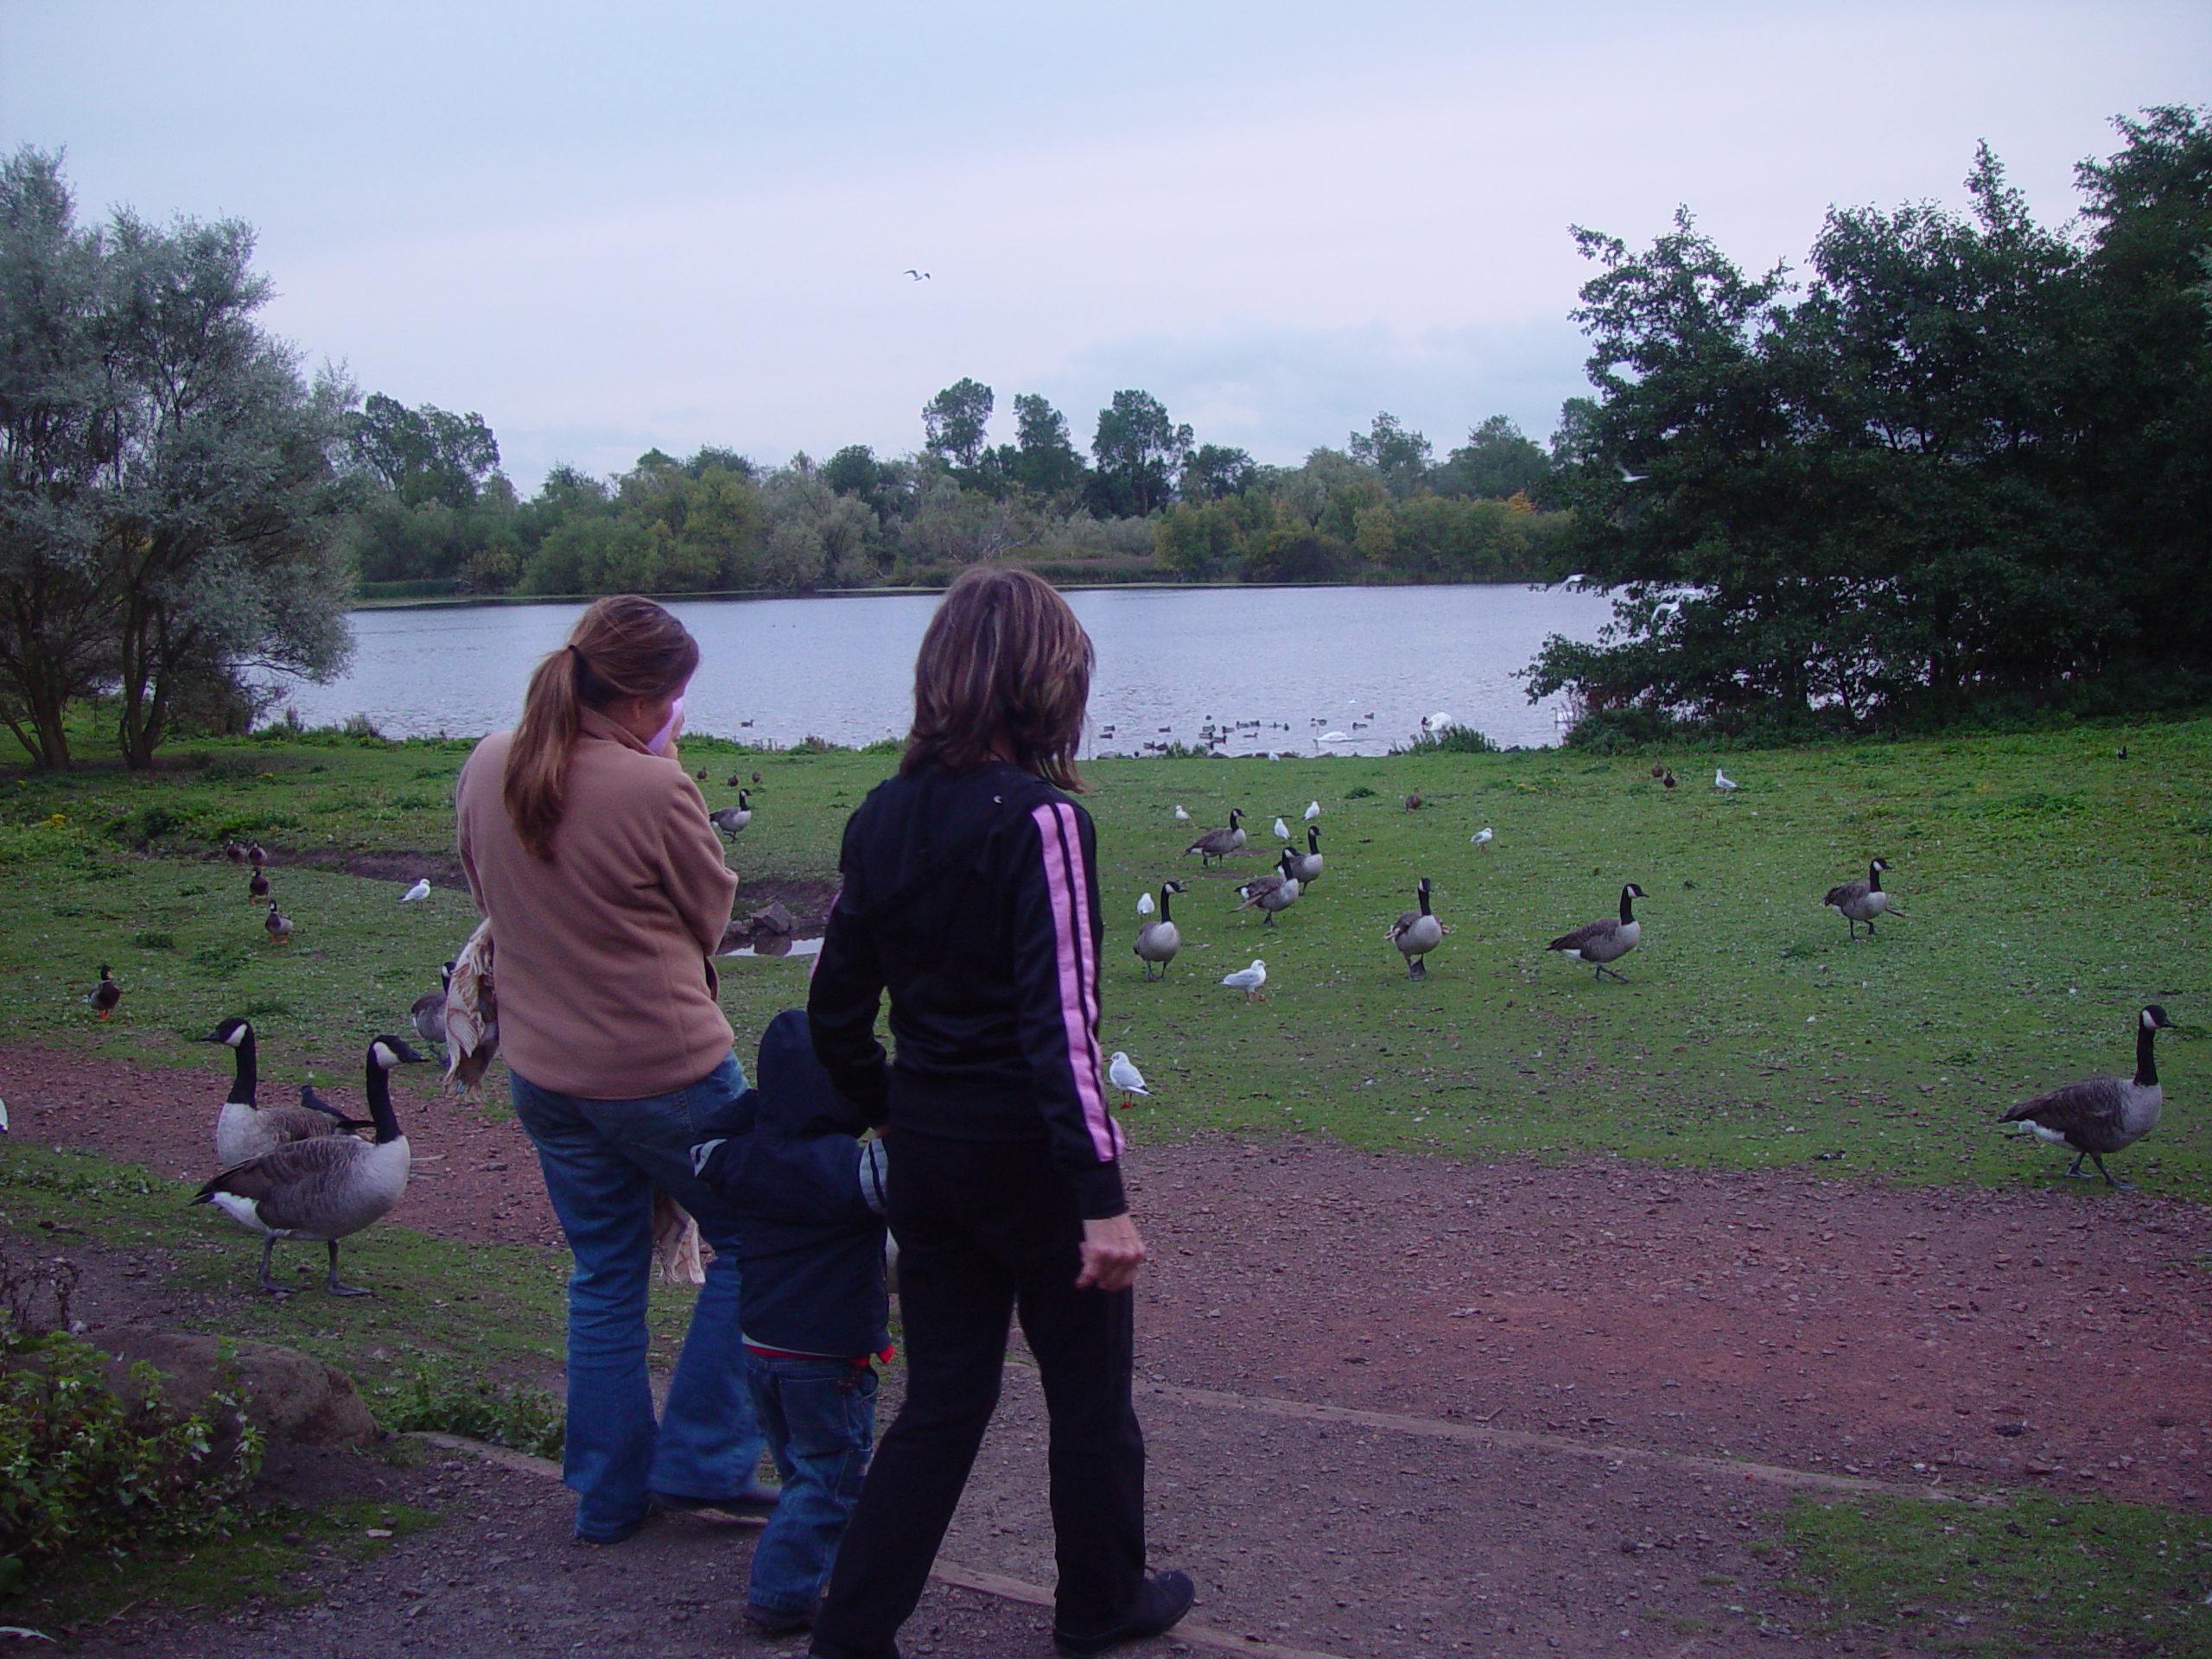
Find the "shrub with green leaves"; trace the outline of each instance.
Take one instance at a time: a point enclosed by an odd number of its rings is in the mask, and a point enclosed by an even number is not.
[[[561,1457],[565,1439],[565,1416],[562,1404],[543,1390],[493,1381],[480,1375],[460,1376],[448,1364],[426,1362],[399,1383],[371,1391],[370,1402],[379,1424],[390,1433],[430,1432],[461,1435],[550,1459]]]
[[[1478,730],[1464,723],[1450,722],[1437,728],[1419,732],[1409,742],[1391,751],[1393,754],[1492,753],[1500,752],[1498,745]]]

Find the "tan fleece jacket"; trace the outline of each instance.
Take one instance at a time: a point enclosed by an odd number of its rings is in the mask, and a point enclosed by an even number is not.
[[[586,709],[567,776],[566,804],[549,863],[528,853],[515,835],[500,792],[512,733],[485,738],[463,767],[456,789],[457,842],[467,880],[480,910],[493,922],[500,1047],[514,1071],[556,1092],[597,1099],[631,1099],[671,1091],[698,1081],[730,1052],[733,1033],[716,1001],[718,982],[709,959],[728,922],[736,887],[700,793],[677,761],[649,754],[638,739],[605,716]]]

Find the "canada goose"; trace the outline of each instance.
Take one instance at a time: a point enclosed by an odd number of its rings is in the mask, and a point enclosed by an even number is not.
[[[1264,961],[1255,958],[1248,968],[1232,972],[1222,977],[1218,982],[1221,985],[1244,991],[1248,1003],[1256,1000],[1265,1000],[1260,990],[1268,979]]]
[[[1319,826],[1309,824],[1307,828],[1308,849],[1304,855],[1294,855],[1292,873],[1303,887],[1310,887],[1322,874],[1325,861],[1318,845]]]
[[[1296,855],[1287,847],[1280,855],[1278,871],[1255,878],[1236,889],[1244,901],[1235,908],[1239,911],[1257,906],[1265,912],[1263,925],[1272,925],[1276,912],[1287,909],[1300,897],[1300,883],[1291,872]]]
[[[340,1134],[346,1128],[359,1126],[326,1105],[320,1110],[306,1105],[257,1108],[257,1038],[247,1019],[227,1018],[198,1041],[223,1044],[233,1049],[235,1077],[219,1113],[213,1133],[218,1166],[227,1168],[258,1157],[288,1142]]]
[[[446,1040],[446,1012],[447,993],[452,981],[454,963],[449,961],[441,966],[442,986],[439,992],[425,994],[415,1001],[410,1009],[410,1022],[420,1036],[434,1045],[442,1046]]]
[[[269,898],[270,892],[270,883],[264,870],[256,868],[250,875],[248,889],[250,902],[264,900]]]
[[[1318,799],[1310,801],[1303,815],[1305,820],[1311,821],[1320,816],[1321,810]]]
[[[1431,886],[1425,875],[1417,883],[1416,893],[1419,909],[1399,913],[1386,932],[1386,938],[1395,945],[1408,962],[1410,977],[1425,977],[1425,955],[1440,942],[1443,931],[1440,923],[1430,912]]]
[[[1171,917],[1170,896],[1185,891],[1179,881],[1170,880],[1163,883],[1160,892],[1158,920],[1142,922],[1137,931],[1132,950],[1145,965],[1145,977],[1148,980],[1163,977],[1165,965],[1173,960],[1180,949],[1179,931]],[[1155,966],[1163,971],[1154,974]]]
[[[340,1128],[348,1131],[373,1128],[372,1121],[350,1118],[326,1100],[311,1084],[302,1084],[300,1087],[300,1107],[337,1122]]]
[[[368,1046],[366,1090],[376,1134],[372,1143],[339,1133],[291,1142],[221,1172],[200,1187],[193,1202],[212,1204],[264,1241],[257,1281],[264,1290],[282,1294],[286,1288],[270,1278],[272,1246],[279,1238],[326,1242],[328,1252],[327,1290],[334,1295],[366,1295],[367,1290],[342,1284],[337,1277],[338,1240],[366,1228],[389,1211],[404,1193],[411,1162],[407,1140],[397,1125],[391,1103],[388,1072],[399,1064],[421,1062],[425,1058],[397,1037],[381,1034]]]
[[[1479,848],[1486,845],[1494,838],[1494,829],[1486,826],[1475,834],[1471,839],[1471,843]]]
[[[273,943],[283,944],[288,940],[293,926],[292,922],[280,912],[276,903],[272,899],[264,925]]]
[[[1852,938],[1855,939],[1857,925],[1862,921],[1867,925],[1870,938],[1873,937],[1875,918],[1887,911],[1889,899],[1881,885],[1881,873],[1891,868],[1883,858],[1876,857],[1871,861],[1866,880],[1844,883],[1828,890],[1822,901],[1824,906],[1836,910],[1847,919]]]
[[[431,891],[431,885],[426,877],[418,879],[401,897],[400,902],[404,903],[420,902],[428,899]]]
[[[740,789],[738,806],[720,810],[709,815],[711,823],[718,829],[733,836],[745,829],[749,823],[752,813],[749,805],[749,789]]]
[[[100,1019],[105,1020],[119,1005],[123,994],[121,986],[111,979],[110,964],[103,963],[99,967],[99,980],[87,994],[85,1000],[94,1009]]]
[[[1547,948],[1592,964],[1599,978],[1608,974],[1624,983],[1624,977],[1605,965],[1633,950],[1640,939],[1640,925],[1632,915],[1631,900],[1649,897],[1640,887],[1631,881],[1622,888],[1618,918],[1592,921],[1550,942]]]
[[[2104,1167],[2102,1154],[2124,1149],[2155,1127],[2162,1114],[2163,1091],[2155,1070],[2154,1033],[2174,1024],[2161,1006],[2151,1005],[2141,1009],[2137,1024],[2136,1068],[2133,1077],[2101,1077],[2071,1084],[2019,1103],[2003,1115],[1999,1122],[2025,1122],[2040,1139],[2073,1147],[2078,1154],[2066,1174],[2084,1179],[2083,1158],[2092,1160],[2111,1186],[2132,1190],[2132,1183],[2116,1181]]]
[[[1149,1096],[1149,1092],[1141,1071],[1131,1063],[1126,1052],[1116,1051],[1109,1057],[1109,1080],[1122,1095],[1124,1108],[1133,1104],[1135,1096]]]
[[[257,871],[266,866],[267,854],[257,839],[249,843],[245,855],[248,862]]]
[[[1202,868],[1209,861],[1223,860],[1243,847],[1247,840],[1246,833],[1240,828],[1241,809],[1231,809],[1227,827],[1205,832],[1185,849],[1184,856],[1194,852],[1200,854]]]

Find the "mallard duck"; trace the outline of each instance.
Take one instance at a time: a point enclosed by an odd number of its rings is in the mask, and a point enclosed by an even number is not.
[[[1325,861],[1318,846],[1319,826],[1309,824],[1307,828],[1308,851],[1302,855],[1294,855],[1292,873],[1301,885],[1301,888],[1309,887],[1322,874]]]
[[[1668,790],[1673,790],[1678,786],[1678,780],[1669,769],[1662,772],[1662,787]]]
[[[1418,810],[1423,806],[1423,798],[1417,790],[1410,793],[1405,798],[1404,805],[1408,811]]]
[[[247,846],[245,856],[248,861],[255,870],[262,869],[267,862],[267,854],[257,839]]]
[[[1888,911],[1889,897],[1882,888],[1880,874],[1890,868],[1883,858],[1872,858],[1866,880],[1844,883],[1828,890],[1822,901],[1825,906],[1834,908],[1847,919],[1850,938],[1855,939],[1857,925],[1863,921],[1867,926],[1870,938],[1873,937],[1875,918]]]
[[[264,925],[273,943],[281,944],[287,942],[293,928],[292,921],[281,913],[276,902],[271,900]]]
[[[1624,976],[1606,966],[1633,950],[1640,939],[1640,924],[1632,917],[1631,900],[1649,896],[1632,881],[1622,888],[1618,916],[1590,922],[1549,943],[1547,948],[1592,964],[1598,978],[1608,974],[1624,983]]]
[[[2115,1180],[2104,1167],[2102,1154],[2125,1149],[2156,1126],[2163,1110],[2163,1090],[2155,1070],[2154,1033],[2174,1024],[2160,1005],[2142,1007],[2137,1020],[2136,1068],[2133,1077],[2101,1077],[2070,1084],[2021,1103],[2001,1116],[2000,1122],[2024,1122],[2039,1139],[2072,1147],[2078,1154],[2066,1174],[2087,1179],[2081,1165],[2086,1157],[2114,1188],[2130,1189],[2132,1184]]]
[[[251,1160],[289,1142],[340,1134],[350,1128],[367,1127],[362,1121],[347,1119],[308,1090],[303,1090],[301,1106],[257,1107],[257,1039],[249,1020],[229,1017],[198,1041],[226,1045],[235,1053],[232,1084],[219,1112],[213,1135],[218,1165],[226,1168]]]
[[[246,861],[247,852],[245,845],[232,839],[227,842],[224,849],[225,857],[233,864],[242,864]]]
[[[1131,1063],[1126,1052],[1116,1051],[1109,1057],[1109,1080],[1122,1095],[1122,1104],[1125,1108],[1134,1103],[1134,1096],[1149,1096],[1149,1092],[1141,1071]]]
[[[250,875],[248,889],[250,902],[267,899],[270,893],[270,883],[264,870],[256,868]]]
[[[194,1201],[212,1204],[264,1240],[257,1281],[264,1291],[283,1292],[269,1274],[270,1255],[278,1239],[323,1241],[328,1249],[327,1289],[335,1295],[365,1295],[366,1290],[342,1284],[337,1277],[338,1240],[363,1230],[386,1214],[404,1193],[411,1162],[408,1142],[397,1124],[391,1100],[389,1071],[401,1064],[423,1062],[425,1058],[395,1036],[379,1035],[367,1047],[366,1091],[376,1135],[372,1142],[336,1133],[290,1142],[221,1172],[200,1187]]]
[[[1431,884],[1427,877],[1419,878],[1416,888],[1418,909],[1399,913],[1386,932],[1386,938],[1395,945],[1408,963],[1410,977],[1425,977],[1425,955],[1440,943],[1444,934],[1440,922],[1431,913]]]
[[[1260,992],[1268,977],[1264,961],[1255,958],[1246,969],[1233,971],[1221,978],[1218,984],[1243,991],[1249,1003],[1255,1000],[1265,1000]]]
[[[1144,964],[1145,977],[1148,980],[1164,977],[1164,966],[1173,959],[1180,949],[1180,932],[1173,920],[1170,907],[1171,895],[1185,891],[1179,881],[1164,881],[1160,891],[1158,919],[1142,922],[1137,931],[1132,950]],[[1155,974],[1155,966],[1162,971]]]
[[[1287,847],[1280,853],[1278,871],[1257,877],[1236,889],[1243,901],[1236,908],[1237,912],[1257,906],[1264,912],[1263,925],[1272,926],[1275,915],[1295,903],[1300,893],[1300,884],[1291,870],[1296,856]]]
[[[111,976],[111,965],[103,962],[99,968],[99,980],[87,994],[85,1000],[96,1012],[99,1019],[105,1020],[119,1004],[123,995],[122,988]]]
[[[749,823],[752,813],[749,804],[749,789],[740,789],[738,806],[722,809],[709,814],[710,821],[719,830],[733,836],[744,830]]]
[[[1201,835],[1185,849],[1184,856],[1194,852],[1200,855],[1202,868],[1210,861],[1224,860],[1246,844],[1247,835],[1240,827],[1241,809],[1231,809],[1227,827],[1211,830]]]

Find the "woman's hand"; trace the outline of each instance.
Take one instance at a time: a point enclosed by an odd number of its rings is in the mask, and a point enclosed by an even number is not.
[[[1077,1288],[1096,1287],[1109,1292],[1129,1288],[1147,1255],[1146,1246],[1130,1216],[1126,1212],[1112,1217],[1085,1220],[1080,1250],[1083,1266],[1075,1284]]]

